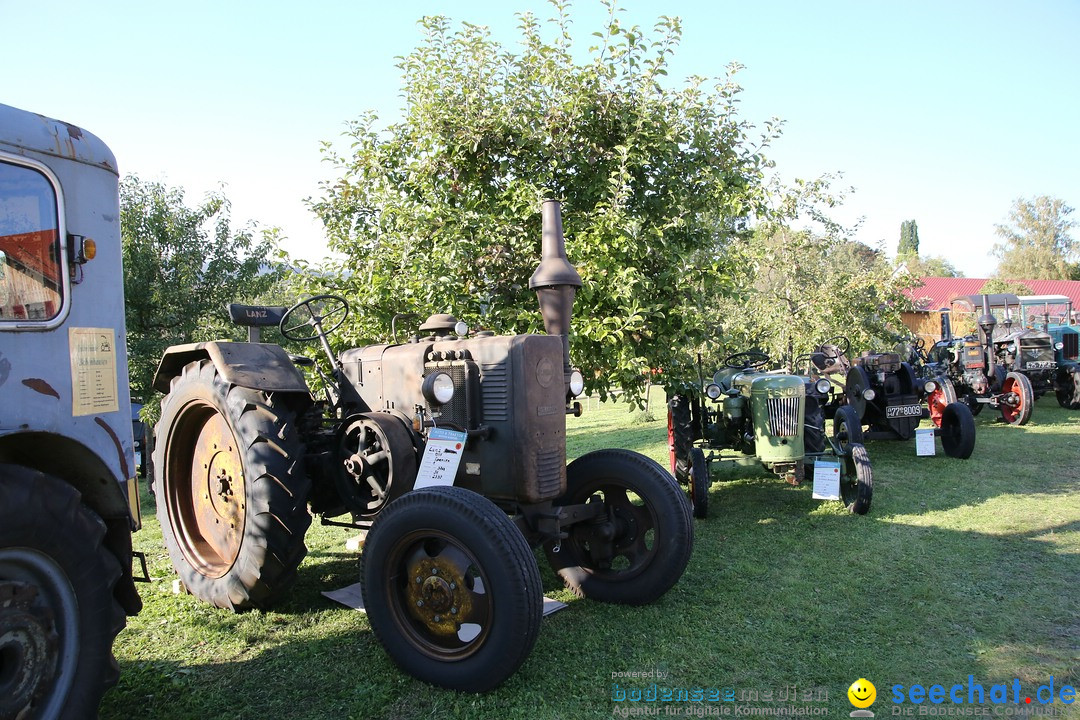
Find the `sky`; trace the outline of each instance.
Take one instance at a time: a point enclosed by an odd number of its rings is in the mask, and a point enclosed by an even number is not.
[[[767,153],[784,181],[842,173],[834,188],[853,188],[837,217],[850,225],[862,219],[854,238],[894,256],[903,220],[917,221],[922,255],[942,256],[969,277],[986,277],[994,271],[995,224],[1006,223],[1014,200],[1046,194],[1075,207],[1080,201],[1080,4],[1077,0],[981,1],[686,0],[620,0],[622,22],[650,30],[660,14],[680,16],[684,35],[668,72],[674,86],[690,75],[721,76],[730,62],[741,62],[742,118],[758,126],[774,116],[784,120],[784,134]],[[401,0],[397,2],[191,0],[181,3],[0,0],[0,102],[77,124],[102,138],[116,154],[121,171],[184,189],[190,205],[218,187],[232,203],[233,222],[282,227],[287,252],[316,262],[327,254],[324,232],[303,201],[320,195],[319,183],[335,177],[319,151],[323,141],[340,145],[347,121],[374,110],[387,125],[400,117],[398,60],[422,42],[417,20],[428,14],[488,26],[505,48],[514,49],[518,39],[516,12],[530,11],[543,20],[554,14],[543,0]],[[598,0],[576,0],[571,7],[577,43],[585,50],[607,15]]]

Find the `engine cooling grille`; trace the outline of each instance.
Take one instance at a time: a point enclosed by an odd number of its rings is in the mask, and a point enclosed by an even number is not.
[[[546,498],[554,497],[562,493],[561,476],[565,454],[559,449],[552,450],[541,450],[536,453],[535,464],[537,475],[538,496]]]
[[[1063,334],[1062,340],[1063,342],[1063,355],[1068,358],[1076,359],[1080,353],[1080,335],[1073,333]]]
[[[773,437],[794,437],[798,435],[802,397],[786,397],[782,398],[767,398],[769,432]]]
[[[481,363],[481,395],[482,415],[484,422],[505,422],[510,420],[509,407],[510,390],[507,365],[503,362],[498,363]]]

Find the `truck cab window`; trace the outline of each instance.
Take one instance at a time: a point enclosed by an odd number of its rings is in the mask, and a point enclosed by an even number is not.
[[[56,193],[47,177],[33,168],[0,161],[0,321],[47,321],[59,315],[62,303],[62,266]]]

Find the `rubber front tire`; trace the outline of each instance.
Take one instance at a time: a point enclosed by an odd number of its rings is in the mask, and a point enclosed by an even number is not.
[[[1021,426],[1029,421],[1032,413],[1035,397],[1030,381],[1025,375],[1015,372],[1009,372],[1002,384],[1002,394],[1012,392],[1017,394],[1018,403],[1015,407],[1002,403],[1000,409],[1003,419],[1011,425]]]
[[[849,446],[849,451],[842,460],[841,493],[843,503],[851,513],[862,515],[869,513],[872,500],[873,490],[873,480],[871,464],[866,449],[862,444],[854,443]]]
[[[838,408],[833,420],[833,439],[839,446],[841,452],[846,454],[848,445],[863,443],[864,438],[861,421],[855,408],[849,405],[845,405]]]
[[[114,597],[114,589],[122,574],[119,560],[102,544],[107,530],[102,519],[81,503],[81,494],[60,479],[18,466],[0,464],[0,717],[46,719],[96,717],[98,704],[105,690],[116,683],[120,671],[112,653],[113,640],[126,623],[125,613]]]
[[[707,518],[709,505],[709,491],[711,484],[708,468],[703,451],[699,448],[694,448],[691,452],[691,469],[689,481],[689,497],[691,502],[693,517],[701,519]]]
[[[263,392],[226,383],[208,359],[187,364],[162,402],[161,417],[156,427],[154,464],[157,515],[171,560],[184,585],[193,595],[216,606],[238,610],[269,607],[287,592],[307,551],[303,538],[311,522],[306,505],[310,484],[301,466],[302,450],[293,413]]]
[[[691,406],[692,398],[687,395],[674,395],[668,403],[668,424],[669,454],[672,473],[680,483],[686,483],[690,480],[691,464],[691,451],[693,447],[692,415]]]
[[[1072,410],[1080,410],[1080,368],[1072,367],[1059,369],[1059,376],[1055,394],[1058,402],[1061,407]]]
[[[863,367],[855,365],[848,372],[845,379],[845,389],[844,394],[848,405],[854,409],[858,420],[862,421],[866,415],[867,400],[863,395],[864,391],[870,388],[870,381],[867,373]]]
[[[941,416],[941,426],[940,435],[944,452],[950,457],[961,459],[968,459],[974,450],[976,437],[976,427],[974,418],[969,408],[963,402],[953,402],[946,406]]]
[[[562,578],[567,587],[580,596],[606,602],[639,605],[655,601],[676,583],[687,566],[693,548],[693,523],[686,497],[668,473],[654,461],[638,453],[617,449],[606,449],[589,453],[571,462],[567,468],[567,492],[555,505],[603,502],[607,514],[614,519],[613,553],[597,561],[590,551],[590,533],[596,527],[588,522],[573,525],[559,547],[546,542],[545,549],[550,565]]]
[[[412,676],[434,685],[467,692],[485,692],[497,686],[516,671],[529,654],[537,638],[542,612],[542,586],[533,551],[512,521],[488,499],[464,488],[449,486],[415,490],[390,503],[376,519],[368,535],[361,558],[362,593],[372,630],[395,663]]]

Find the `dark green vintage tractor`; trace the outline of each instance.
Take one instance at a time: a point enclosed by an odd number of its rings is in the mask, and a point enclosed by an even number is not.
[[[669,447],[672,471],[678,481],[687,485],[695,517],[707,517],[712,466],[721,464],[763,468],[796,485],[802,483],[815,464],[839,464],[839,498],[852,513],[863,514],[869,512],[873,490],[872,468],[865,447],[854,436],[860,422],[849,407],[838,412],[832,437],[826,436],[823,408],[831,385],[825,377],[814,381],[798,375],[762,370],[770,361],[768,354],[752,351],[727,356],[723,366],[702,389],[673,395],[668,404]]]
[[[451,315],[432,315],[408,341],[333,352],[326,336],[345,320],[349,304],[334,295],[309,298],[291,308],[233,307],[233,319],[249,326],[278,325],[286,339],[318,340],[330,365],[325,399],[314,397],[297,366],[312,363],[270,343],[211,342],[170,348],[162,360],[154,386],[167,393],[156,430],[155,480],[159,519],[174,566],[190,592],[211,604],[236,610],[273,605],[287,591],[306,552],[304,536],[314,512],[324,523],[366,532],[360,567],[363,597],[373,631],[393,660],[410,674],[436,685],[473,692],[490,690],[516,671],[531,652],[541,623],[542,588],[532,548],[542,546],[550,565],[576,594],[602,601],[635,605],[654,602],[679,580],[692,553],[693,527],[688,504],[669,474],[655,461],[623,449],[598,450],[566,463],[566,416],[580,414],[581,373],[570,364],[568,337],[573,299],[582,281],[566,257],[559,206],[551,200],[543,205],[543,260],[529,282],[538,295],[547,334],[497,335],[470,331]]]

